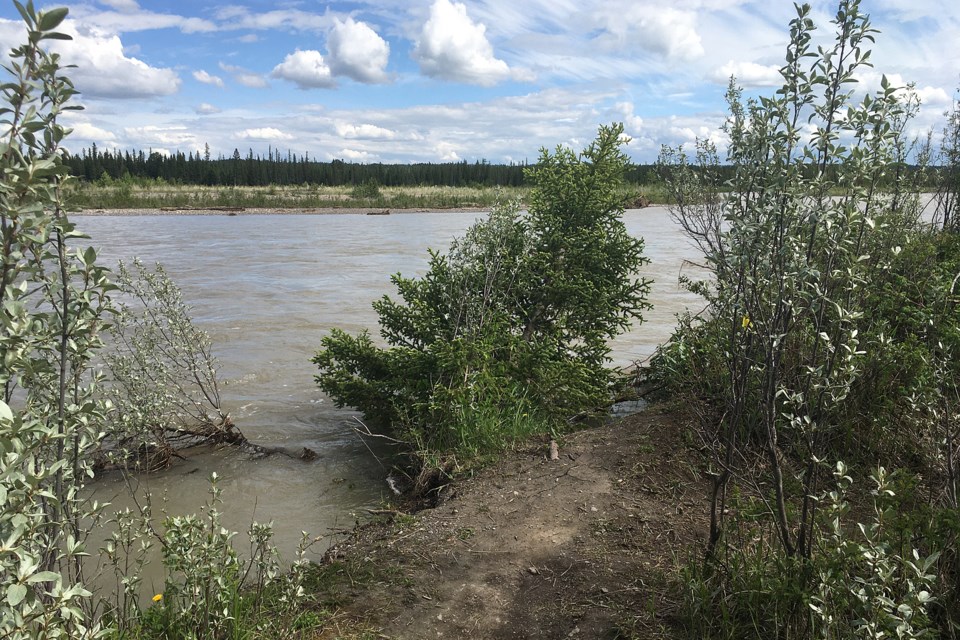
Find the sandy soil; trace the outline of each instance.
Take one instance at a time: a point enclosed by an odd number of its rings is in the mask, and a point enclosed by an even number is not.
[[[423,208],[413,209],[353,208],[333,207],[322,208],[287,209],[273,208],[240,208],[235,210],[231,208],[211,209],[195,209],[191,208],[179,209],[172,208],[156,209],[87,209],[69,213],[72,216],[144,216],[169,215],[173,216],[188,215],[211,215],[232,216],[255,215],[323,215],[350,214],[383,215],[385,211],[394,214],[431,212],[440,213],[471,213],[490,210],[486,208],[477,208],[427,209]]]
[[[349,580],[339,580],[335,600],[339,608],[328,631],[317,637],[436,638],[671,638],[683,636],[677,617],[679,564],[699,551],[707,526],[707,487],[695,453],[683,445],[678,417],[655,408],[610,425],[572,434],[561,443],[560,461],[548,461],[547,442],[514,453],[451,489],[451,496],[439,506],[413,515],[399,514],[358,528],[350,539],[331,549],[326,560]]]

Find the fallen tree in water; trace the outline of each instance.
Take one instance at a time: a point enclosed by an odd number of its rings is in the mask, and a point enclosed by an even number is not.
[[[104,357],[112,407],[108,415],[110,437],[98,459],[98,468],[121,467],[151,472],[169,466],[180,450],[200,444],[225,444],[253,447],[222,408],[217,362],[212,352],[210,336],[194,324],[181,292],[158,263],[152,271],[137,259],[131,266],[120,263],[115,274],[118,291],[116,320],[111,328],[112,346]]]

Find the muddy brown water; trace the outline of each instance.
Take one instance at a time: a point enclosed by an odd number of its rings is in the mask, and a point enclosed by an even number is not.
[[[482,213],[404,213],[387,216],[335,215],[77,216],[78,228],[90,235],[104,265],[138,257],[148,264],[159,261],[180,286],[198,324],[211,335],[225,385],[222,390],[225,407],[246,436],[255,442],[296,452],[307,446],[320,455],[310,463],[277,455],[257,460],[230,449],[198,453],[165,472],[139,478],[140,488],[154,494],[154,513],[195,513],[207,496],[208,478],[215,471],[220,478],[225,526],[244,532],[251,521],[273,521],[280,550],[289,558],[304,531],[319,535],[350,527],[389,495],[384,470],[353,430],[355,412],[338,408],[316,388],[311,358],[331,326],[355,333],[366,327],[376,334],[376,316],[369,303],[393,290],[388,277],[398,271],[408,276],[425,272],[428,248],[445,249],[453,237],[462,234]],[[650,300],[655,308],[645,314],[645,322],[614,341],[614,364],[624,366],[647,357],[671,333],[676,315],[688,305],[699,310],[700,300],[677,285],[679,273],[692,271],[684,262],[697,256],[663,207],[653,207],[624,214],[629,232],[646,238],[646,256],[652,260],[643,275],[655,278]],[[95,483],[95,498],[121,506],[129,503],[127,488],[117,477]]]

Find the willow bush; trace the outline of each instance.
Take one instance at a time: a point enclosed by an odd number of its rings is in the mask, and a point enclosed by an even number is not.
[[[940,225],[944,230],[956,233],[960,232],[960,90],[958,90],[951,109],[945,114],[946,122],[941,133],[941,143],[937,157],[938,165],[933,182],[936,186],[935,199],[935,223]]]
[[[159,263],[151,269],[135,258],[130,265],[121,262],[114,274],[116,315],[109,332],[110,341],[103,354],[111,408],[106,426],[109,435],[102,458],[119,467],[149,471],[169,466],[176,451],[199,443],[232,444],[242,445],[248,443],[222,407],[218,367],[209,335],[193,322],[190,309],[183,299],[182,293]]]
[[[37,12],[32,3],[14,2],[26,27],[26,43],[11,51],[3,85],[0,130],[0,479],[0,637],[11,640],[146,637],[169,638],[290,637],[298,620],[309,538],[304,540],[290,575],[280,573],[270,525],[253,524],[248,532],[252,551],[247,561],[238,561],[232,534],[220,526],[216,487],[204,517],[186,516],[168,519],[158,533],[147,512],[126,511],[108,519],[104,506],[87,499],[98,450],[131,434],[131,421],[118,433],[115,429],[119,409],[144,422],[147,411],[166,409],[162,418],[182,428],[175,418],[188,412],[221,429],[230,425],[219,404],[208,340],[192,327],[177,290],[161,272],[144,272],[140,281],[121,271],[120,283],[127,296],[139,296],[152,320],[134,317],[110,300],[118,291],[92,248],[76,248],[84,239],[65,214],[64,187],[71,180],[61,144],[69,132],[59,121],[77,91],[62,72],[59,56],[44,49],[45,41],[69,38],[56,30],[68,14],[66,8]],[[118,380],[105,381],[101,373],[103,336],[115,320],[127,330],[127,373],[148,376],[156,394],[148,400],[136,393],[118,396]],[[140,606],[146,552],[155,542],[163,546],[167,580],[155,606]],[[117,582],[115,594],[94,593],[98,568],[91,539],[102,538],[100,557]],[[200,391],[186,389],[182,382],[185,371]]]
[[[901,170],[912,149],[905,128],[917,107],[909,88],[892,86],[885,77],[876,93],[859,92],[856,78],[868,65],[875,32],[857,0],[842,0],[835,13],[833,45],[816,46],[809,5],[797,6],[779,89],[772,95],[746,100],[733,80],[728,91],[727,160],[734,169],[733,179],[721,181],[717,151],[707,142],[699,142],[694,159],[677,149],[664,149],[660,170],[673,193],[675,218],[702,250],[713,280],[692,284],[709,302],[705,315],[686,319],[655,361],[659,373],[674,389],[691,389],[703,399],[701,436],[708,447],[713,487],[706,563],[695,572],[690,607],[697,636],[733,637],[759,629],[771,637],[881,637],[896,628],[902,637],[920,637],[934,628],[951,629],[946,603],[955,600],[956,566],[953,553],[938,554],[956,536],[953,480],[956,476],[956,357],[955,244],[920,223],[920,198],[910,173]],[[918,515],[892,526],[884,508],[861,525],[864,536],[845,545],[850,554],[832,554],[834,542],[855,523],[833,521],[842,514],[828,494],[837,492],[827,466],[844,457],[861,469],[861,485],[872,467],[903,466],[927,479],[932,497],[924,514],[906,498],[899,506]],[[858,614],[894,602],[889,625],[859,624]],[[909,578],[930,588],[923,601],[909,600]],[[835,590],[843,583],[862,586],[863,596]],[[877,495],[888,491],[886,476],[875,471]],[[888,564],[867,566],[855,559],[858,553]],[[923,569],[913,576],[910,562]]]
[[[5,68],[10,78],[0,88],[4,98],[0,163],[0,379],[4,391],[0,407],[0,594],[0,636],[7,638],[78,638],[98,635],[96,624],[89,623],[91,606],[83,572],[89,521],[100,509],[83,498],[82,489],[92,475],[89,454],[98,444],[104,407],[97,392],[98,381],[91,369],[91,358],[99,345],[110,286],[92,248],[78,251],[70,247],[81,237],[66,218],[61,187],[69,178],[60,144],[67,132],[59,121],[75,91],[69,79],[61,74],[58,56],[43,49],[43,41],[69,37],[56,31],[67,14],[66,8],[37,13],[32,4],[15,3],[27,28],[26,43],[14,49]]]
[[[431,252],[427,274],[417,278],[393,276],[400,300],[386,297],[374,303],[386,349],[376,345],[368,333],[352,336],[334,328],[314,360],[319,367],[318,385],[340,405],[358,407],[372,424],[424,451],[474,453],[494,450],[532,432],[558,427],[569,415],[608,404],[612,377],[606,366],[609,352],[608,340],[641,319],[649,284],[635,275],[644,262],[642,240],[631,237],[623,226],[621,186],[627,158],[621,151],[623,126],[601,127],[597,139],[580,154],[559,146],[554,152],[542,151],[537,165],[527,171],[534,186],[526,213],[515,202],[497,205],[486,220],[479,221],[445,253]]]

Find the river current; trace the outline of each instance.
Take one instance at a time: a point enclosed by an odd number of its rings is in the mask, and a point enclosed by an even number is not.
[[[274,522],[278,547],[289,558],[304,531],[318,536],[349,527],[389,496],[384,469],[353,430],[356,412],[336,408],[314,384],[315,366],[309,361],[332,326],[354,333],[366,327],[376,334],[376,317],[370,302],[393,291],[390,274],[421,275],[427,267],[427,248],[445,250],[453,236],[461,235],[482,213],[432,213],[380,216],[350,215],[77,216],[77,227],[90,235],[104,265],[138,257],[148,264],[160,262],[182,290],[196,323],[210,334],[224,383],[223,403],[241,431],[253,442],[296,452],[306,447],[320,454],[310,462],[279,456],[255,460],[230,448],[193,455],[167,471],[139,478],[140,488],[153,492],[155,513],[183,514],[197,511],[207,496],[208,478],[214,470],[220,478],[225,526],[244,532],[252,520]],[[680,272],[697,272],[685,264],[698,256],[663,207],[626,211],[624,217],[629,232],[646,240],[645,254],[651,261],[642,274],[654,279],[650,300],[654,307],[643,323],[614,341],[614,364],[624,366],[647,357],[672,331],[676,314],[689,305],[697,311],[701,301],[677,285]],[[118,478],[106,478],[94,484],[95,498],[121,505],[128,503],[126,486]]]

